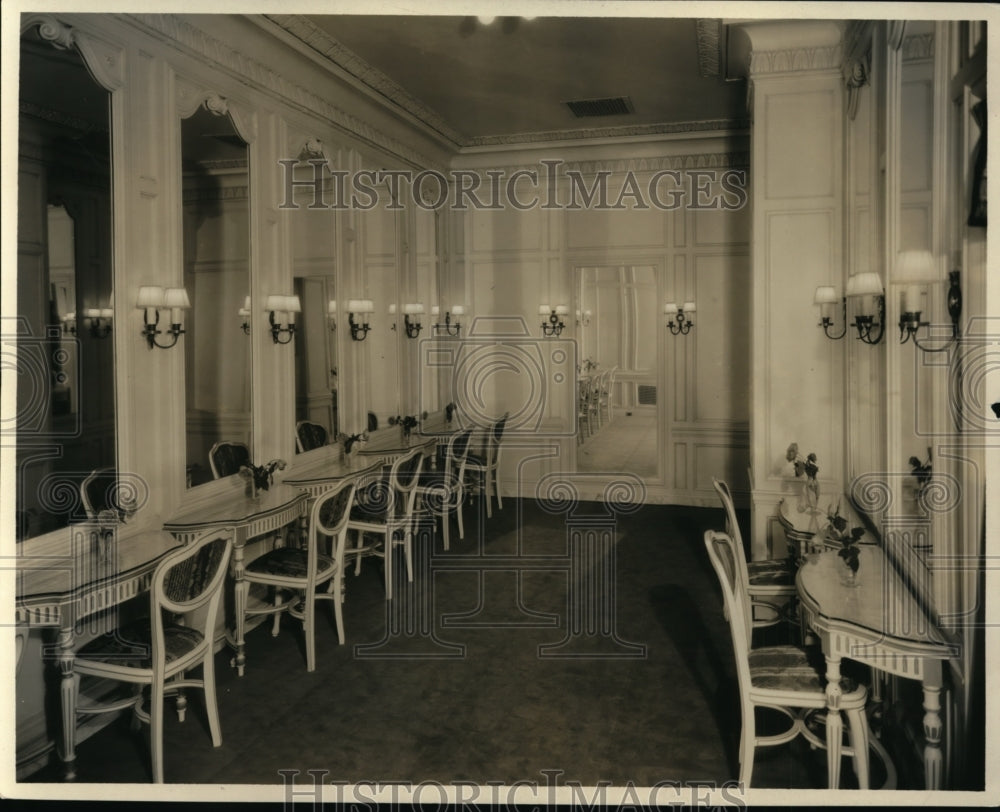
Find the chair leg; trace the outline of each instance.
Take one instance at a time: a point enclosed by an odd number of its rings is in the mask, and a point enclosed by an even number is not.
[[[213,747],[220,747],[222,743],[221,727],[216,694],[214,663],[214,658],[211,646],[208,646],[203,663],[203,678],[204,700]]]
[[[332,592],[334,596],[334,609],[339,642],[342,646],[345,642],[345,636],[343,618],[343,576],[342,572],[338,572],[331,581]]]
[[[854,753],[855,770],[858,781],[859,789],[869,789],[870,778],[869,761],[869,732],[865,710],[861,708],[845,712],[848,718],[850,742]]]
[[[498,508],[502,510],[502,497],[500,491],[499,484],[498,471],[494,470],[491,475],[492,487],[497,500]]]
[[[151,686],[150,692],[151,696],[150,715],[150,744],[153,778],[154,783],[164,783],[163,752],[163,725],[164,685],[162,679],[158,677]]]
[[[455,508],[457,516],[459,535],[459,539],[464,539],[464,526],[463,513],[464,491],[459,491],[458,494],[457,503]]]
[[[487,519],[492,517],[491,499],[489,491],[490,483],[489,470],[484,470],[482,476],[482,489],[483,497],[486,505]]]
[[[749,706],[749,710],[744,709],[741,735],[740,754],[739,759],[740,763],[739,780],[742,785],[747,788],[751,786],[756,738],[754,708],[748,701],[744,701],[745,705]]]
[[[187,701],[186,692],[182,689],[178,689],[175,704],[176,711],[179,722],[183,723],[186,717]],[[183,679],[183,674],[178,675],[178,680]]]
[[[443,509],[441,517],[443,541],[443,549],[447,552],[450,548],[450,542],[449,513],[447,505]]]
[[[277,637],[280,631],[281,611],[275,611],[272,623],[272,629],[271,633],[272,637]],[[280,588],[274,587],[274,605],[276,610],[282,606],[283,600]]]
[[[407,571],[408,582],[413,582],[412,550],[413,542],[413,529],[412,524],[404,530],[404,554]]]
[[[364,540],[363,535],[363,531],[357,529],[356,534],[356,542],[355,549],[360,550],[363,546]],[[355,574],[356,576],[360,574],[361,566],[361,559],[362,557],[360,553],[355,553]]]
[[[311,591],[307,591],[305,595],[305,605],[303,608],[303,631],[305,639],[306,657],[307,672],[313,672],[315,668],[315,596]]]
[[[384,545],[384,564],[385,582],[386,600],[392,599],[393,550],[392,535],[391,531],[387,527]]]
[[[836,710],[830,710],[827,715],[826,722],[826,732],[828,775],[828,785],[830,789],[839,789],[840,768],[842,745],[843,722],[840,712]]]

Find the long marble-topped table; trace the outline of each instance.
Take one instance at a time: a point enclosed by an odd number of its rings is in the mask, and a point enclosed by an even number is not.
[[[347,479],[356,478],[360,479],[378,473],[383,463],[378,459],[355,452],[345,458],[332,447],[325,453],[319,451],[304,455],[305,459],[296,459],[282,477],[281,482],[304,491],[313,499]]]
[[[99,632],[116,627],[115,615],[103,614],[136,596],[148,590],[155,568],[167,553],[182,543],[171,534],[157,530],[128,535],[91,523],[67,527],[65,534],[54,534],[41,545],[26,542],[17,557],[16,622],[31,628],[51,627],[57,630],[58,640],[55,654],[60,672],[61,738],[59,755],[63,763],[64,778],[75,779],[75,744],[77,678],[74,671],[76,637],[83,631]],[[95,622],[85,627],[83,621],[93,616]]]
[[[836,787],[839,777],[842,724],[839,711],[841,659],[845,657],[902,677],[921,681],[923,693],[925,747],[924,752],[925,780],[928,789],[939,789],[942,776],[942,725],[940,695],[943,683],[943,663],[956,654],[944,635],[928,615],[878,544],[861,546],[857,582],[847,583],[847,567],[835,550],[807,554],[798,569],[796,580],[803,621],[819,635],[827,665],[827,726],[828,764],[831,786]]]
[[[244,617],[250,585],[245,579],[244,548],[250,540],[274,532],[278,532],[294,521],[304,522],[308,514],[309,495],[307,491],[285,483],[278,483],[252,497],[241,488],[234,488],[202,503],[184,508],[164,522],[164,529],[186,542],[202,531],[212,527],[232,527],[234,531],[234,545],[230,568],[234,579],[234,609],[236,618]],[[239,675],[243,676],[246,660],[242,624],[237,621],[234,644],[236,649],[234,664]]]

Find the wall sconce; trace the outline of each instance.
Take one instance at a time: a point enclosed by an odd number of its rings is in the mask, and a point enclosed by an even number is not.
[[[390,304],[387,309],[388,315],[392,318],[391,330],[395,331],[397,328],[396,320],[397,310],[397,304]]]
[[[588,310],[584,311],[578,310],[576,312],[576,322],[577,326],[589,326],[592,313],[592,311]]]
[[[437,323],[433,325],[433,329],[437,332],[443,331],[448,335],[457,337],[460,333],[461,325],[457,320],[452,324],[451,319],[452,315],[461,316],[465,314],[464,306],[460,305],[454,305],[450,311],[446,311],[444,324]]]
[[[816,288],[814,300],[814,304],[820,307],[821,317],[819,324],[828,338],[838,340],[846,336],[847,329],[846,306],[846,297],[839,297],[834,286],[821,286]],[[833,324],[834,312],[837,304],[841,305],[843,328],[839,334],[833,336],[829,331]]]
[[[549,304],[541,304],[538,311],[540,316],[548,316],[548,323],[542,322],[541,327],[544,336],[549,337],[560,335],[565,326],[560,317],[568,314],[568,306],[564,305],[558,305],[554,308],[550,308]]]
[[[336,330],[337,302],[336,300],[328,300],[327,317],[330,324],[330,328],[333,332]]]
[[[663,309],[664,315],[668,316],[667,325],[672,335],[676,335],[680,334],[687,335],[694,325],[693,319],[693,315],[696,311],[696,307],[694,301],[688,301],[679,307],[674,303],[666,303]]]
[[[238,310],[238,314],[243,320],[241,326],[242,331],[247,335],[249,335],[251,331],[250,319],[251,317],[251,298],[248,294],[245,298],[243,307]]]
[[[903,292],[900,321],[900,343],[904,344],[912,338],[915,345],[925,352],[943,352],[959,337],[959,321],[962,309],[962,296],[960,282],[960,270],[949,271],[949,286],[947,296],[947,308],[952,324],[952,334],[943,346],[934,348],[928,347],[920,343],[917,337],[917,333],[920,327],[929,327],[929,322],[921,321],[922,299],[926,286],[937,281],[936,271],[933,256],[928,251],[905,251],[898,255],[894,277],[901,283],[906,285]]]
[[[274,343],[279,344],[288,344],[295,335],[295,314],[302,311],[299,296],[271,295],[267,297],[265,307],[271,327],[271,332]],[[282,339],[283,335],[288,337]]]
[[[113,311],[113,294],[109,302],[109,306],[105,308],[89,308],[85,309],[84,314],[85,318],[89,325],[91,336],[99,339],[108,337],[112,331]]]
[[[61,318],[62,326],[62,332],[65,334],[76,335],[77,331],[76,318],[76,312],[68,312]]]
[[[355,323],[355,314],[366,315],[374,311],[374,306],[372,300],[349,300],[348,305],[349,319],[349,323],[352,339],[356,341],[363,341],[367,336],[370,326],[366,318],[362,320],[362,324]]]
[[[404,306],[404,321],[407,337],[412,339],[417,337],[422,329],[422,325],[418,317],[425,312],[423,303],[409,303]],[[414,316],[414,321],[409,320],[411,315]]]
[[[845,296],[860,298],[859,310],[854,320],[854,325],[858,333],[858,338],[869,345],[876,345],[883,339],[885,316],[885,298],[882,283],[877,273],[869,271],[850,276]],[[845,322],[846,320],[846,301],[845,303]]]
[[[179,336],[185,332],[182,326],[182,311],[191,307],[185,288],[169,288],[165,290],[158,286],[141,286],[138,291],[136,307],[144,311],[144,327],[143,334],[147,341],[150,349],[154,347],[169,348],[176,344]],[[173,337],[169,344],[161,344],[155,338],[164,331],[157,330],[160,308],[171,308],[171,326],[166,332]]]

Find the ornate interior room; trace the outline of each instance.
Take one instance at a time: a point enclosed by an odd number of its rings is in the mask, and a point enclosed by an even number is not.
[[[4,477],[5,577],[11,670],[5,796],[62,797],[114,783],[123,798],[150,799],[150,784],[230,788],[229,800],[281,800],[291,781],[308,796],[309,770],[325,770],[326,799],[388,799],[384,785],[440,788],[443,798],[615,802],[628,787],[648,803],[785,799],[810,789],[851,804],[861,790],[909,790],[988,803],[988,562],[987,470],[998,452],[997,295],[986,271],[987,6],[962,6],[963,19],[708,19],[652,2],[621,16],[500,17],[350,14],[21,13],[4,8],[5,95],[3,173]]]

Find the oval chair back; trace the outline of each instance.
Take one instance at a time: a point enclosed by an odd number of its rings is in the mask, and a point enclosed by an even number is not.
[[[252,465],[249,447],[246,443],[234,441],[221,441],[214,444],[209,453],[209,459],[213,477],[217,479],[237,474],[242,466],[248,466]]]
[[[298,454],[325,446],[328,442],[329,434],[326,428],[320,424],[308,421],[299,421],[296,425],[296,442]]]

